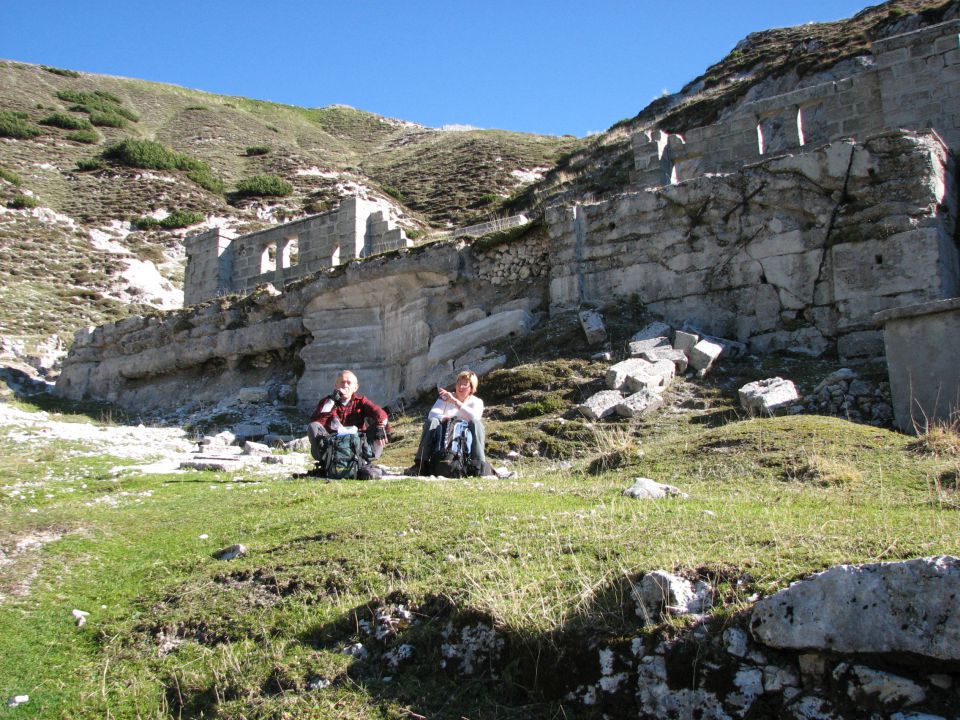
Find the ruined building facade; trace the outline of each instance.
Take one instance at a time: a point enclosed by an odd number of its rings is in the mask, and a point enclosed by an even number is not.
[[[240,293],[268,280],[281,288],[293,273],[311,270],[278,297],[257,293],[241,309],[207,302],[168,319],[133,318],[77,335],[57,389],[69,397],[96,397],[142,406],[218,397],[271,376],[280,367],[295,367],[298,403],[305,410],[329,387],[338,368],[349,364],[363,377],[365,393],[382,403],[413,396],[467,364],[482,372],[506,361],[492,346],[523,334],[543,317],[631,298],[672,324],[692,323],[704,332],[745,342],[755,352],[786,349],[815,355],[835,349],[841,357],[880,357],[884,336],[873,315],[886,309],[960,295],[960,257],[956,240],[956,205],[952,153],[960,141],[960,22],[953,21],[874,43],[872,65],[855,76],[732,108],[718,124],[673,136],[653,128],[636,136],[634,187],[602,201],[553,206],[545,214],[545,233],[529,233],[517,242],[492,248],[454,240],[404,250],[387,255],[343,264],[346,259],[375,253],[376,223],[351,218],[350,201],[336,214],[305,219],[302,229],[325,224],[323,251],[298,241],[298,264],[285,263],[284,241],[298,222],[235,240],[229,246],[212,234],[192,238],[186,284],[187,303],[216,297],[225,287]],[[283,355],[295,351],[296,364]]]

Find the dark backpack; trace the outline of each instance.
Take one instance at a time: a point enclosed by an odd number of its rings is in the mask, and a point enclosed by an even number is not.
[[[358,477],[362,468],[368,463],[362,458],[363,438],[358,434],[344,434],[342,435],[332,435],[324,438],[320,464],[324,477],[331,479],[353,479]]]
[[[441,422],[437,429],[431,445],[432,449],[429,466],[431,474],[451,478],[459,478],[475,474],[471,471],[469,447],[472,442],[472,438],[465,424],[448,421]],[[461,427],[457,428],[458,423]]]

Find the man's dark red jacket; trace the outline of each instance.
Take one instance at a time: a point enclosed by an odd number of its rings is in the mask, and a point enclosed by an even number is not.
[[[332,395],[324,397],[318,404],[311,418],[311,422],[319,422],[329,432],[333,432],[329,422],[336,416],[342,426],[356,426],[360,431],[373,426],[386,427],[388,420],[388,415],[384,410],[364,396],[355,393],[348,402],[342,405],[336,402]]]

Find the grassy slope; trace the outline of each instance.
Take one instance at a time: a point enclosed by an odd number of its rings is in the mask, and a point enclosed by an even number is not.
[[[32,701],[10,717],[158,717],[205,712],[240,717],[401,717],[408,710],[431,717],[552,717],[558,701],[542,678],[532,696],[510,690],[534,684],[523,648],[539,647],[543,674],[550,674],[551,654],[591,652],[569,641],[588,625],[605,641],[638,633],[623,581],[659,567],[713,578],[719,585],[716,612],[735,612],[753,592],[766,594],[808,573],[836,564],[960,552],[956,486],[960,458],[914,451],[910,439],[889,431],[816,416],[760,420],[736,419],[727,395],[704,388],[711,405],[706,410],[665,414],[649,426],[606,425],[567,446],[575,462],[561,469],[554,461],[530,459],[518,463],[519,477],[506,480],[333,482],[298,479],[260,481],[246,474],[191,473],[167,476],[115,473],[110,457],[70,455],[64,442],[3,443],[0,459],[4,550],[29,533],[56,532],[62,539],[18,556],[0,570],[0,695],[29,694]],[[442,627],[474,616],[491,619],[517,654],[507,683],[438,674]],[[377,603],[412,607],[419,620],[387,644],[412,643],[415,659],[394,673],[376,655],[387,648],[365,637],[356,624]],[[628,500],[619,494],[638,474],[675,484],[690,494],[689,500],[647,503]],[[399,465],[412,455],[417,419],[400,419],[398,440],[387,453]],[[211,551],[239,541],[250,554],[229,564],[212,560]],[[340,650],[359,640],[374,651],[374,663],[358,663]],[[86,628],[73,627],[73,607],[92,612]],[[590,473],[591,461],[602,455],[619,467]],[[491,420],[492,434],[517,433],[508,421]],[[334,681],[325,691],[307,689],[315,675]],[[157,654],[165,638],[184,642],[168,654]],[[29,578],[29,593],[11,596],[12,585]],[[500,404],[493,413],[507,416],[512,408]]]

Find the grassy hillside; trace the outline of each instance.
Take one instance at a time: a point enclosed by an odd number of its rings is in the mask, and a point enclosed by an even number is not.
[[[489,434],[498,455],[520,449],[508,479],[342,481],[237,473],[143,474],[132,459],[23,425],[0,428],[0,507],[5,517],[0,543],[0,694],[30,696],[28,704],[6,711],[10,717],[449,718],[593,718],[601,711],[570,702],[566,694],[598,673],[597,649],[688,636],[693,630],[717,637],[757,598],[830,565],[960,553],[960,441],[954,431],[917,439],[835,418],[810,416],[750,420],[738,414],[728,383],[677,383],[663,412],[640,423],[586,424],[567,413],[569,400],[541,417],[520,419],[518,399],[534,386],[571,398],[594,382],[598,369],[586,361],[539,358],[489,377],[481,389],[490,402]],[[633,608],[629,583],[657,568],[708,581],[718,589],[708,621],[700,627],[680,618],[642,629]],[[499,653],[478,652],[478,664],[466,675],[449,653],[464,628],[493,628],[503,644]],[[384,460],[401,467],[412,459],[421,414],[417,409],[395,419],[396,433]],[[690,498],[643,503],[620,495],[637,475],[679,486]],[[214,560],[215,550],[242,543],[248,554],[231,562]],[[636,707],[604,706],[604,718],[637,717]],[[723,367],[723,379],[761,371],[748,365]],[[90,613],[83,627],[75,627],[73,608]]]
[[[144,309],[111,299],[121,296],[125,281],[119,275],[129,259],[155,262],[174,283],[182,278],[182,236],[203,226],[137,228],[137,220],[177,213],[228,223],[241,232],[335,208],[342,197],[361,192],[392,201],[412,231],[466,224],[500,214],[502,201],[552,165],[560,154],[578,145],[575,139],[486,130],[440,131],[342,106],[311,109],[212,94],[155,83],[0,60],[0,252],[5,260],[0,273],[0,332],[15,334],[69,334],[82,324],[98,323]],[[184,160],[182,168],[135,165],[104,157],[113,145],[132,140],[153,142]],[[240,196],[237,184],[256,176],[275,176],[290,184],[293,192],[281,197]],[[133,288],[148,304],[150,292]],[[112,244],[109,253],[102,249],[105,238]]]

